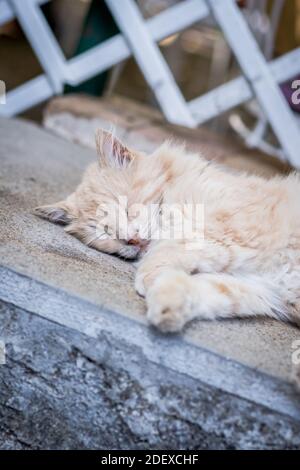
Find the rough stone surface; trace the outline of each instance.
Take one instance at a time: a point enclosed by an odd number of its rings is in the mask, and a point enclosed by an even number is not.
[[[0,312],[4,318],[0,331],[4,331],[7,338],[7,365],[1,367],[0,382],[0,429],[2,449],[188,449],[295,449],[300,447],[300,425],[275,413],[271,413],[264,408],[213,388],[188,377],[152,363],[128,342],[115,341],[113,337],[101,332],[96,340],[7,304],[0,304]]]
[[[162,336],[145,327],[145,304],[135,293],[133,287],[134,268],[131,264],[87,248],[60,228],[38,219],[30,211],[37,205],[61,199],[75,187],[86,165],[95,158],[93,152],[53,136],[37,127],[21,121],[0,119],[0,241],[0,298],[4,302],[0,317],[0,336],[7,344],[7,366],[0,366],[1,435],[2,447],[65,448],[126,448],[130,447],[151,448],[214,448],[234,447],[241,448],[267,447],[279,448],[299,446],[300,404],[290,382],[292,341],[299,338],[299,329],[272,320],[246,321],[199,322],[186,329],[182,336]]]

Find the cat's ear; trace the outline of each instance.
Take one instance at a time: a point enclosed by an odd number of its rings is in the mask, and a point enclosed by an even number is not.
[[[100,167],[109,167],[119,169],[123,169],[127,167],[134,158],[134,152],[127,147],[122,143],[111,133],[101,129],[96,130],[96,145],[97,151],[100,161]]]
[[[50,221],[54,223],[65,225],[69,224],[74,218],[74,217],[71,213],[70,209],[65,202],[60,202],[55,204],[36,207],[33,211],[34,214],[42,218]]]

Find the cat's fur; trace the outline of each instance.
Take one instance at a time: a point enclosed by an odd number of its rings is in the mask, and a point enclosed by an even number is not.
[[[66,200],[53,205],[37,208],[37,214],[54,222],[65,224],[65,230],[95,249],[129,258],[139,257],[135,285],[138,293],[146,298],[148,322],[163,331],[179,331],[189,321],[195,318],[207,319],[258,316],[266,316],[300,323],[300,180],[298,174],[266,180],[260,177],[243,174],[233,174],[207,161],[198,154],[188,153],[183,147],[165,143],[152,154],[147,156],[139,152],[131,151],[108,132],[98,131],[97,138],[99,161],[88,168],[80,185]],[[201,248],[189,250],[185,239],[153,241],[149,240],[146,247],[144,237],[146,221],[138,215],[130,212],[133,203],[152,204],[165,204],[172,203],[204,204],[204,242]],[[128,231],[119,239],[103,238],[99,231],[98,208],[103,202],[117,204],[117,196],[126,196],[128,200]],[[115,233],[116,227],[109,227]]]

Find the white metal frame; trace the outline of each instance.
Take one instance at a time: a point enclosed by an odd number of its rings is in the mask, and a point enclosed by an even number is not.
[[[14,19],[15,17],[15,13],[9,2],[9,1],[4,0],[0,0],[0,25],[4,23],[8,22]],[[48,2],[50,0],[33,0],[34,3],[37,4],[41,5]]]
[[[284,6],[285,0],[273,0],[270,12],[268,10],[268,1],[252,0],[247,3],[244,15],[267,61],[271,60],[273,56],[275,39],[282,11]],[[266,140],[268,127],[268,121],[258,104],[256,100],[252,100],[246,104],[244,109],[257,120],[253,128],[248,127],[242,118],[241,115],[235,112],[230,115],[228,120],[231,126],[243,139],[245,144],[251,148],[258,148],[266,153],[284,160],[284,154],[281,148],[276,145],[270,143]]]
[[[153,91],[167,119],[174,123],[194,127],[254,97],[258,100],[280,143],[286,158],[296,167],[300,167],[300,134],[292,112],[282,96],[277,83],[288,79],[300,72],[300,48],[293,51],[271,62],[267,63],[234,0],[185,0],[171,8],[145,21],[133,0],[105,0],[119,26],[121,33],[71,60],[66,60],[56,40],[39,7],[45,0],[0,0],[0,24],[16,15],[44,70],[45,74],[30,81],[8,93],[6,105],[0,107],[0,115],[12,116],[61,92],[65,84],[76,85],[107,69],[133,54],[149,85]],[[190,102],[186,103],[156,43],[162,39],[181,30],[211,14],[223,31],[226,38],[240,65],[243,75]]]
[[[0,108],[0,115],[13,116],[61,92],[65,84],[75,86],[104,71],[132,55],[130,46],[135,40],[138,44],[142,44],[141,50],[136,47],[137,60],[146,79],[153,90],[167,118],[174,123],[193,127],[197,125],[191,114],[171,73],[158,48],[155,43],[172,34],[207,16],[208,12],[207,6],[196,0],[188,0],[144,22],[133,0],[105,0],[115,17],[123,34],[119,34],[97,46],[67,61],[64,57],[54,35],[46,21],[39,7],[40,0],[0,0],[8,5],[18,19],[46,74],[29,81],[7,94],[6,105]],[[122,20],[117,12],[121,5],[124,14],[129,15],[135,26],[135,37],[130,31],[130,25],[121,26]],[[147,49],[148,59],[153,61],[152,67],[146,65],[146,61],[143,57],[144,51],[144,44]],[[0,25],[7,16],[2,16],[0,7]]]

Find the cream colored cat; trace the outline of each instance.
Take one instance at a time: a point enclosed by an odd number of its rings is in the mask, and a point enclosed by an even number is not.
[[[185,148],[165,143],[150,156],[129,149],[106,131],[98,131],[97,138],[99,161],[88,168],[79,187],[64,201],[51,205],[37,208],[37,214],[53,222],[66,224],[65,230],[79,238],[84,243],[99,250],[131,259],[138,258],[135,287],[138,293],[146,298],[148,322],[165,332],[181,330],[186,323],[195,318],[207,319],[258,316],[267,316],[300,323],[300,177],[295,174],[270,180],[244,174],[233,174],[207,161],[199,155],[186,152]],[[160,209],[153,213],[150,219],[132,209],[136,203],[159,208],[176,203],[182,208],[186,204],[203,205],[204,213],[203,244],[191,249],[189,239],[154,240],[145,234],[154,233],[162,215]],[[104,205],[113,208],[120,204],[120,195],[124,204],[124,226],[116,226],[115,218],[108,212],[104,218],[100,209]]]

